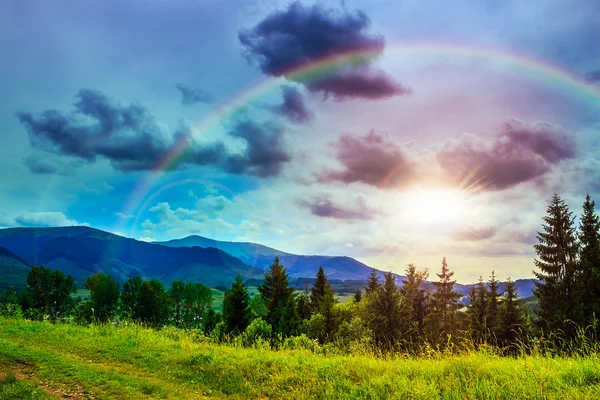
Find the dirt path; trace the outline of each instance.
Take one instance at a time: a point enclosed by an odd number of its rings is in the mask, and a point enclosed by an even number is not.
[[[50,383],[41,380],[36,377],[33,366],[22,363],[18,363],[9,366],[9,372],[0,372],[0,379],[4,379],[8,373],[12,373],[19,380],[26,380],[33,381],[49,395],[55,398],[63,398],[77,400],[95,399],[93,397],[85,394],[83,387],[79,384],[71,385],[67,385],[57,382]]]

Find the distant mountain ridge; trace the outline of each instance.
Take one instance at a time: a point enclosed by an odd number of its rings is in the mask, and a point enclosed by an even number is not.
[[[113,275],[121,283],[135,274],[147,278],[156,278],[168,285],[175,280],[197,281],[210,286],[229,286],[238,273],[245,279],[260,280],[275,256],[279,257],[293,279],[315,278],[319,265],[323,267],[330,280],[345,281],[365,281],[372,268],[350,257],[340,256],[296,255],[255,243],[218,241],[200,236],[191,236],[166,242],[149,243],[123,237],[90,227],[59,227],[55,228],[14,228],[0,229],[0,290],[10,285],[22,286],[32,265],[43,265],[58,269],[72,275],[80,285],[93,273],[102,272]],[[521,298],[531,297],[534,286],[534,279],[522,279],[515,281],[517,292]],[[457,284],[454,289],[466,297],[472,285]],[[406,277],[395,274],[398,285]],[[426,285],[431,288],[430,282]]]
[[[322,266],[330,279],[349,280],[366,280],[372,268],[361,262],[350,257],[342,256],[298,255],[285,252],[259,244],[247,242],[237,242],[219,241],[200,236],[189,236],[184,238],[155,243],[171,247],[213,247],[224,251],[238,258],[248,265],[265,270],[272,264],[274,257],[278,256],[292,278],[310,278],[315,276],[320,266]]]

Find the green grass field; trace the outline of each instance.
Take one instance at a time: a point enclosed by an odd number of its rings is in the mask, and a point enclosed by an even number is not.
[[[600,398],[600,357],[574,358],[523,357],[505,358],[479,352],[455,356],[449,355],[415,359],[399,357],[387,360],[366,356],[325,356],[298,350],[258,350],[211,344],[201,337],[173,329],[155,331],[136,326],[119,327],[105,326],[80,327],[71,325],[52,325],[47,323],[0,319],[0,399],[50,398],[57,397],[112,399],[134,399],[165,398],[180,399],[207,398],[295,398],[436,399],[591,399]]]

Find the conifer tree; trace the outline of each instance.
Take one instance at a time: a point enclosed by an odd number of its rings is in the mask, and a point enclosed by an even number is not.
[[[237,275],[230,290],[225,293],[223,304],[223,320],[225,324],[225,329],[226,333],[240,334],[247,328],[251,321],[252,317],[252,311],[250,307],[250,297],[247,289],[240,275]]]
[[[499,303],[501,298],[500,287],[500,282],[496,278],[494,271],[493,270],[488,283],[486,328],[488,336],[492,340],[496,339],[500,324]]]
[[[579,228],[578,236],[580,245],[578,273],[576,277],[576,290],[578,314],[577,323],[583,327],[591,323],[594,316],[600,319],[600,219],[595,211],[595,203],[588,193],[583,206],[583,212]]]
[[[369,277],[367,281],[367,285],[365,289],[366,295],[376,292],[377,290],[381,285],[379,282],[378,273],[378,271],[374,268],[372,268]]]
[[[321,305],[322,300],[325,295],[327,291],[331,291],[331,286],[324,271],[322,267],[320,266],[316,276],[316,279],[311,289],[310,300],[311,307],[314,312],[318,312]]]
[[[452,333],[454,330],[454,318],[456,310],[459,308],[458,299],[462,296],[453,290],[456,280],[451,280],[451,278],[454,274],[454,272],[449,271],[446,259],[444,256],[442,263],[442,268],[441,273],[436,274],[440,280],[439,282],[432,282],[436,289],[432,296],[433,308],[434,306],[433,317],[437,319],[437,324],[441,331],[446,334]]]
[[[353,298],[355,303],[357,303],[361,302],[362,298],[362,291],[359,289],[357,289],[354,294]]]
[[[376,343],[382,348],[388,350],[392,350],[408,330],[410,317],[410,309],[405,309],[407,304],[402,302],[401,295],[396,285],[395,278],[391,271],[384,275],[384,282],[378,289],[369,296],[367,307],[372,319],[369,324],[374,336]]]
[[[299,324],[299,319],[298,312],[293,293],[294,289],[289,284],[289,280],[286,268],[280,262],[279,258],[275,257],[273,264],[270,265],[269,269],[265,274],[264,282],[258,289],[264,301],[267,310],[265,315],[265,319],[272,327],[274,334],[280,333],[285,337],[297,332]]]
[[[479,281],[476,285],[474,284],[469,293],[469,298],[470,302],[467,308],[467,314],[471,333],[475,342],[480,343],[486,342],[487,334],[488,300],[488,291],[483,281],[483,277],[479,277]]]
[[[538,233],[537,237],[539,242],[534,247],[539,258],[534,260],[535,265],[540,271],[532,271],[540,282],[535,282],[536,287],[534,293],[538,300],[539,307],[537,325],[546,331],[554,331],[561,330],[569,336],[573,335],[575,330],[573,324],[567,321],[576,321],[574,287],[574,281],[577,264],[578,245],[574,225],[574,218],[565,202],[555,193],[547,210],[547,215],[543,217],[543,231]]]
[[[310,296],[306,292],[302,292],[297,296],[297,300],[298,314],[301,320],[310,320],[312,313],[312,308],[310,302]]]
[[[422,288],[422,284],[428,277],[428,270],[417,271],[415,266],[411,262],[406,270],[406,278],[408,279],[403,281],[403,285],[400,291],[404,299],[411,307],[411,322],[415,325],[416,333],[422,332],[427,311],[427,298],[425,290]]]
[[[525,313],[518,304],[518,295],[516,292],[515,284],[509,277],[505,284],[505,289],[504,294],[501,300],[500,311],[500,323],[497,335],[498,337],[499,344],[503,346],[507,346],[515,343],[518,335],[525,330],[526,318]]]

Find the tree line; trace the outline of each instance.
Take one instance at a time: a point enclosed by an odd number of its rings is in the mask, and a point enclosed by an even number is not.
[[[266,272],[256,295],[251,296],[244,280],[238,275],[225,293],[221,313],[213,310],[211,289],[199,283],[174,281],[168,289],[158,280],[145,280],[138,276],[129,279],[121,285],[110,275],[96,273],[87,279],[85,286],[90,292],[90,299],[78,302],[71,297],[76,290],[72,277],[43,266],[34,266],[28,275],[26,290],[20,295],[9,289],[0,296],[0,314],[55,321],[67,317],[80,324],[133,321],[157,328],[169,325],[182,329],[195,329],[217,341],[239,340],[245,345],[266,344],[274,348],[289,340],[335,347],[350,351],[365,347],[385,352],[398,351],[419,352],[467,343],[472,346],[492,345],[510,352],[528,341],[561,337],[562,341],[574,339],[584,327],[597,325],[596,317],[600,309],[600,222],[594,210],[595,204],[588,194],[579,226],[563,199],[554,195],[543,218],[542,231],[537,236],[535,265],[537,310],[532,317],[520,305],[514,281],[499,282],[493,270],[487,281],[482,279],[470,289],[468,306],[463,307],[459,301],[462,296],[453,289],[456,282],[445,258],[430,291],[424,283],[429,277],[428,269],[418,270],[412,263],[407,266],[405,279],[398,283],[391,271],[382,275],[373,268],[364,287],[343,303],[339,302],[323,268],[319,269],[311,288],[300,291],[292,288],[287,270],[277,256]]]

